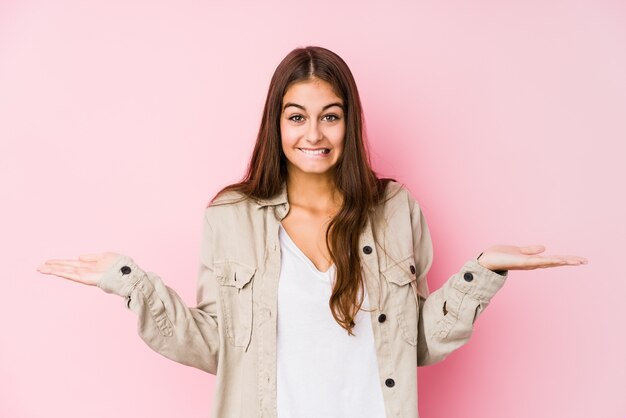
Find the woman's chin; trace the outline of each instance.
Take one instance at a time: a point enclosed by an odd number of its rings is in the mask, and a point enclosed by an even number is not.
[[[291,164],[290,167],[289,173],[292,174],[304,175],[312,175],[319,176],[330,175],[334,173],[334,165],[323,164],[301,164],[295,165]]]

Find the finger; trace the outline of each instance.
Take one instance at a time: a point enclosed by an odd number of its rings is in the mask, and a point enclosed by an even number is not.
[[[525,267],[534,268],[540,268],[544,267],[561,265],[565,263],[563,259],[557,256],[545,255],[536,255],[534,256],[529,256],[524,260],[522,265]]]
[[[586,263],[587,261],[587,259],[583,257],[570,255],[560,255],[561,258],[568,261],[569,262],[577,262]]]
[[[523,246],[519,248],[522,253],[525,254],[531,255],[540,253],[544,251],[545,251],[545,246],[539,244],[537,245]]]
[[[60,277],[74,281],[79,282],[80,275],[77,272],[69,270],[67,270],[62,272],[58,272],[54,275]]]
[[[567,256],[565,259],[567,263],[568,264],[572,265],[587,264],[588,260],[582,257],[574,256]]]
[[[74,267],[68,266],[66,267],[58,265],[52,265],[48,266],[44,266],[37,269],[42,273],[48,274],[74,281],[79,283],[88,284],[86,281],[81,279],[81,275],[80,270]]]
[[[553,256],[542,256],[534,257],[531,264],[532,264],[534,268],[542,268],[555,267],[567,265],[577,265],[584,264],[584,261],[574,257],[551,255]]]
[[[69,266],[78,267],[83,266],[84,262],[78,260],[62,259],[53,259],[49,260],[46,260],[45,265],[54,266]]]
[[[41,265],[37,267],[37,271],[42,272],[40,273],[48,274],[50,271],[50,267],[44,263],[44,264]]]
[[[551,255],[551,257],[559,258],[568,264],[585,264],[589,261],[584,257],[572,255]]]
[[[75,271],[77,270],[77,267],[69,265],[61,264],[43,264],[37,268],[39,271],[57,275],[58,274],[64,274],[68,272]]]
[[[78,272],[72,271],[67,271],[65,272],[58,272],[53,275],[55,275],[75,282],[85,284],[89,284],[83,280],[81,280],[80,275]]]
[[[536,264],[540,266],[546,265],[557,265],[564,264],[566,261],[561,257],[555,256],[549,255],[551,256],[545,255],[547,256],[538,256],[533,258],[533,260]]]

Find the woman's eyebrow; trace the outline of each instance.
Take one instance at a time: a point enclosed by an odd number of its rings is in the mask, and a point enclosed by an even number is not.
[[[325,105],[322,109],[322,111],[326,110],[326,109],[331,107],[336,106],[340,107],[343,111],[344,108],[341,102],[336,102]],[[307,109],[303,106],[295,103],[289,102],[284,105],[283,110],[284,111],[287,107],[291,106],[299,108],[305,111]]]

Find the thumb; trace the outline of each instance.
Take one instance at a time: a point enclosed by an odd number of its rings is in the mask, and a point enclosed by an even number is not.
[[[100,260],[102,258],[102,254],[96,253],[92,253],[90,254],[84,254],[79,256],[78,259],[82,261],[84,261],[91,262]]]
[[[519,247],[520,251],[524,254],[526,254],[531,255],[540,253],[544,251],[545,251],[545,247],[542,245],[537,244],[539,245],[534,245]]]

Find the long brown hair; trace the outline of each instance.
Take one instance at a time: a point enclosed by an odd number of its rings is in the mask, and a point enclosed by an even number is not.
[[[245,176],[242,181],[223,188],[211,201],[223,192],[237,191],[248,197],[259,199],[267,199],[279,193],[287,178],[286,158],[281,148],[280,121],[283,97],[290,86],[294,83],[315,78],[323,80],[331,85],[335,94],[343,100],[346,125],[343,151],[335,167],[335,185],[343,196],[343,206],[330,222],[326,234],[326,243],[336,268],[336,279],[329,303],[334,318],[351,336],[355,317],[363,302],[359,241],[360,234],[366,225],[369,210],[382,200],[387,183],[392,179],[378,178],[371,166],[364,133],[364,121],[360,99],[354,78],[346,63],[336,54],[325,48],[314,46],[293,49],[280,63],[272,76],[256,142]]]

